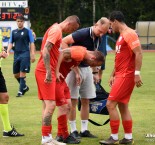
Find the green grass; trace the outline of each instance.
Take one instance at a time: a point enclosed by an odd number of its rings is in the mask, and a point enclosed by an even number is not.
[[[0,139],[0,145],[40,145],[41,137],[41,114],[42,106],[41,101],[38,100],[37,95],[37,89],[34,74],[34,69],[36,65],[36,61],[32,66],[31,73],[27,75],[27,83],[31,90],[24,96],[20,98],[15,97],[18,89],[18,85],[12,74],[12,69],[13,55],[9,55],[11,56],[5,60],[3,60],[2,69],[4,76],[5,76],[9,94],[10,96],[9,106],[10,120],[12,124],[16,127],[18,131],[25,134],[25,137],[15,138],[2,138],[2,132],[3,128],[1,118],[0,121],[0,128],[1,132]],[[145,52],[143,56],[143,64],[141,74],[143,82],[143,87],[139,88],[135,88],[129,105],[132,115],[134,123],[133,130],[133,134],[135,141],[135,145],[155,145],[155,138],[144,138],[147,133],[155,134],[155,86],[154,87],[155,81],[155,52]],[[99,140],[108,138],[110,134],[109,124],[102,127],[97,127],[89,123],[89,130],[93,133],[99,137],[96,139],[81,139],[81,145],[97,145]],[[109,53],[107,57],[106,64],[106,69],[103,76],[102,84],[107,91],[111,90],[108,85],[108,80],[111,72],[113,68],[114,57],[114,53]],[[95,115],[90,114],[90,118],[93,119],[99,123],[103,123],[109,116]],[[53,136],[55,137],[57,129],[57,125],[56,110],[53,117]],[[80,131],[80,122],[79,111],[77,117],[77,127]],[[123,136],[123,130],[121,125],[120,130],[119,137],[122,138]]]

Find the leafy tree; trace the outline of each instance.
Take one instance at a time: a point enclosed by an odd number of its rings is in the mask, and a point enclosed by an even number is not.
[[[36,32],[37,36],[43,36],[44,33],[48,27],[52,24],[56,22],[59,22],[63,20],[68,16],[73,14],[78,15],[81,21],[82,27],[87,27],[92,25],[93,23],[93,0],[56,0],[58,1],[52,0],[30,0],[29,2],[31,18],[32,27],[35,31]],[[137,21],[154,21],[155,19],[155,13],[154,9],[155,5],[155,1],[153,0],[145,1],[147,0],[131,0],[133,1],[125,0],[94,0],[95,2],[95,19],[96,21],[100,18],[104,16],[108,17],[110,12],[114,10],[119,10],[123,12],[124,13],[126,22],[130,27],[135,28],[135,25]]]

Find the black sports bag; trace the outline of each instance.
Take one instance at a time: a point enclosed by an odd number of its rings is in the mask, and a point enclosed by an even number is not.
[[[99,83],[97,84],[96,85],[96,98],[90,99],[89,108],[89,112],[91,113],[105,115],[109,115],[106,105],[107,99],[109,95],[109,93],[105,91],[105,90]],[[97,123],[94,121],[90,119],[89,118],[89,122],[90,122],[95,125],[98,126],[102,126],[108,123],[109,121],[109,119],[105,121],[102,125]],[[79,97],[78,104],[78,109],[80,112],[81,106],[81,102]]]

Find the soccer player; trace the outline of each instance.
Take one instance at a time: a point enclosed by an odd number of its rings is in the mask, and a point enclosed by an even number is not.
[[[76,77],[74,72],[72,70],[69,74],[66,79],[68,85],[70,90],[71,90],[71,96],[72,106],[71,111],[69,117],[69,121],[71,129],[71,132],[72,136],[77,137],[75,138],[84,137],[95,138],[96,136],[91,133],[88,129],[89,108],[89,99],[95,98],[96,96],[95,88],[94,85],[94,81],[96,84],[99,80],[98,75],[98,71],[95,66],[93,69],[93,75],[91,68],[87,65],[82,62],[81,62],[79,66],[80,71],[82,75],[82,83],[78,87],[76,84]],[[79,46],[83,46],[87,48],[87,50],[93,51],[98,49],[100,42],[100,37],[104,34],[106,34],[109,28],[110,24],[108,19],[104,17],[101,18],[101,19],[97,21],[98,22],[91,27],[89,27],[80,29],[70,35],[67,36],[63,38],[62,44],[62,48],[68,48],[69,46],[70,45],[75,46],[75,45]],[[81,101],[81,128],[80,135],[79,134],[76,127],[76,107],[78,100],[79,95],[80,93]]]
[[[142,54],[141,45],[137,35],[135,31],[127,26],[124,21],[124,16],[122,12],[118,11],[113,11],[110,15],[109,20],[110,18],[111,27],[113,32],[117,32],[121,33],[116,43],[115,64],[114,69],[111,75],[109,83],[110,83],[111,89],[108,99],[107,103],[107,107],[109,112],[110,117],[110,121],[111,133],[110,138],[104,141],[100,141],[100,143],[107,145],[120,144],[132,144],[134,143],[132,135],[132,119],[128,106],[131,95],[135,85],[138,87],[142,87],[142,82],[140,74],[140,71],[142,63]],[[123,139],[119,141],[118,138],[118,133],[120,122],[120,120],[119,115],[117,109],[117,105],[121,115],[122,123],[124,129],[125,135]]]
[[[76,140],[73,136],[69,135],[67,125],[67,114],[69,113],[71,106],[71,98],[70,94],[69,89],[65,81],[65,79],[67,75],[71,70],[74,67],[78,66],[81,61],[86,62],[84,63],[90,66],[99,66],[104,63],[104,57],[102,53],[98,51],[90,51],[86,50],[86,48],[82,46],[72,46],[63,50],[62,51],[59,57],[59,58],[56,71],[56,75],[59,82],[56,83],[56,104],[58,107],[58,131],[56,139],[59,141],[62,141],[66,143],[75,144],[79,143],[81,141]],[[80,80],[76,83],[79,84],[80,84]],[[76,75],[80,75],[78,71]],[[59,67],[60,69],[60,74],[59,71]]]
[[[52,126],[51,122],[53,113],[55,108],[55,89],[56,81],[55,70],[57,63],[59,54],[59,50],[62,39],[62,33],[70,33],[79,28],[80,22],[79,18],[77,16],[73,15],[68,17],[62,22],[58,24],[58,23],[53,24],[46,32],[43,38],[41,49],[41,55],[38,62],[35,72],[35,75],[38,87],[38,96],[40,100],[42,100],[43,107],[42,114],[42,145],[47,145],[45,144],[52,145],[65,145],[65,143],[60,143],[53,139],[51,134],[52,130]]]
[[[1,31],[0,32],[0,114],[4,128],[3,135],[3,137],[15,137],[24,136],[24,134],[21,134],[17,132],[15,128],[10,125],[9,115],[8,106],[9,96],[7,92],[7,88],[6,86],[4,77],[1,70],[1,61],[2,59],[7,57],[7,53],[3,50],[2,42],[2,38]]]
[[[29,73],[30,71],[30,59],[32,63],[35,61],[35,51],[34,38],[31,30],[24,27],[24,17],[22,16],[17,16],[16,20],[18,28],[12,31],[10,38],[8,47],[7,52],[8,56],[12,48],[14,42],[14,55],[13,72],[14,76],[17,80],[19,84],[19,90],[16,97],[20,97],[24,95],[29,89],[29,88],[26,84],[26,73]],[[29,47],[30,45],[30,49]]]

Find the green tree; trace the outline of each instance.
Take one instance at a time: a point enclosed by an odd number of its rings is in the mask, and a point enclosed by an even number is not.
[[[48,27],[52,24],[56,22],[60,22],[68,16],[73,14],[78,15],[81,21],[81,27],[87,27],[92,25],[93,23],[93,0],[63,0],[56,0],[58,1],[52,0],[29,0],[30,12],[32,28],[36,31],[37,36],[43,36],[44,33]],[[110,12],[114,10],[119,10],[123,12],[124,13],[126,22],[130,27],[135,28],[135,25],[137,21],[154,21],[155,19],[155,13],[154,9],[155,5],[155,1],[153,0],[145,1],[147,0],[131,0],[133,1],[125,0],[95,0],[95,10],[96,10],[95,14],[95,19],[96,21],[100,18],[104,16],[108,17]]]

